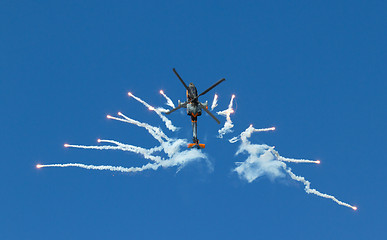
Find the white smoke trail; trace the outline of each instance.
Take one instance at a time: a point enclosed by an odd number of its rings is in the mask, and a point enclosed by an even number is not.
[[[128,168],[120,166],[98,165],[99,166],[93,165],[89,165],[77,163],[68,163],[66,164],[51,164],[41,165],[37,165],[37,168],[54,167],[77,167],[86,169],[97,170],[107,170],[111,171],[128,172],[134,172],[141,171],[144,169],[142,168],[136,167],[132,167]]]
[[[171,108],[175,108],[175,106],[172,100],[165,94],[163,90],[160,90],[160,94],[162,94],[162,95],[167,101],[167,105],[171,107]]]
[[[107,117],[110,119],[112,119],[116,120],[133,124],[146,129],[156,140],[160,142],[161,146],[166,154],[171,157],[175,152],[179,151],[180,145],[188,144],[185,140],[181,139],[171,139],[167,136],[165,134],[160,128],[149,125],[150,124],[140,122],[132,119],[119,112],[118,115],[119,115],[125,118],[124,119],[118,118],[113,117],[109,115]]]
[[[299,159],[287,158],[280,156],[278,152],[274,150],[274,148],[273,146],[271,150],[272,152],[275,156],[276,156],[278,160],[286,162],[301,163],[313,163],[320,164],[320,160],[315,160]]]
[[[355,210],[357,209],[356,207],[338,200],[333,196],[319,192],[315,189],[310,189],[310,182],[303,177],[297,176],[290,170],[284,162],[285,161],[301,163],[301,162],[308,163],[320,163],[315,161],[300,159],[302,160],[284,158],[280,156],[278,152],[273,149],[275,147],[272,147],[265,145],[252,144],[248,139],[253,132],[259,132],[250,125],[247,129],[238,136],[232,139],[231,144],[241,140],[241,144],[235,155],[246,152],[248,154],[248,158],[243,162],[237,162],[237,167],[233,170],[242,178],[250,182],[251,182],[260,177],[265,175],[272,179],[279,177],[283,177],[286,172],[293,180],[301,182],[305,185],[305,190],[307,193],[311,193],[324,198],[330,199],[343,206],[349,207]]]
[[[253,125],[250,125],[247,129],[238,136],[233,138],[229,140],[230,143],[234,143],[242,139],[242,140],[247,141],[247,138],[249,138],[253,132],[259,132],[274,131],[275,129],[275,127],[266,128],[258,129],[254,128]]]
[[[143,148],[135,146],[129,145],[130,146],[137,149],[146,151],[149,154],[151,154],[155,152],[159,152],[163,150],[161,146],[158,146],[148,149]],[[106,140],[98,139],[98,142],[105,143],[109,143],[116,144],[116,145],[124,147],[124,148],[128,146],[128,144],[121,143],[117,141],[111,140]]]
[[[215,110],[213,109],[219,105],[217,103],[218,99],[218,95],[216,94],[215,93],[211,108],[211,110]]]
[[[330,199],[336,202],[337,204],[351,208],[355,210],[357,210],[357,207],[341,201],[334,197],[334,196],[323,193],[320,192],[315,189],[310,188],[310,184],[312,184],[303,177],[295,175],[291,170],[291,168],[287,168],[286,171],[290,176],[292,179],[300,182],[304,184],[305,186],[305,190],[309,195],[310,193],[325,198]]]
[[[225,110],[217,112],[218,115],[221,115],[226,117],[226,121],[222,129],[218,130],[219,135],[218,136],[219,138],[223,138],[223,134],[224,135],[233,131],[232,129],[234,126],[231,120],[230,115],[232,113],[234,113],[234,111],[232,107],[234,98],[235,98],[235,95],[232,95],[228,108]]]
[[[78,163],[58,164],[39,164],[36,166],[37,168],[52,167],[77,167],[86,169],[99,170],[104,170],[124,172],[140,172],[146,170],[156,170],[161,167],[166,168],[170,167],[179,166],[179,171],[183,167],[189,163],[203,159],[207,159],[206,155],[200,151],[196,149],[191,149],[172,154],[172,157],[168,159],[163,159],[155,163],[149,163],[140,167],[132,167],[128,168],[120,166],[116,166],[102,165],[98,166],[94,165],[87,165]],[[181,142],[180,146],[181,145],[186,145],[187,142]]]
[[[162,139],[169,140],[169,139],[163,132],[160,128],[154,127],[146,123],[143,123],[132,119],[127,117],[120,112],[117,114],[119,115],[125,118],[125,119],[118,118],[108,115],[107,118],[112,119],[119,121],[120,121],[133,124],[146,129],[155,139],[161,143],[162,143],[165,141]]]
[[[171,121],[166,117],[157,109],[150,105],[149,104],[138,97],[134,96],[133,94],[129,92],[128,95],[144,105],[145,106],[150,110],[155,112],[162,120],[164,122],[166,126],[169,130],[174,131],[178,130],[178,128],[173,125]]]
[[[134,171],[133,167],[129,168],[127,168],[120,166],[98,165],[100,166],[93,165],[89,165],[77,163],[69,163],[65,164],[47,164],[41,165],[43,164],[39,164],[35,167],[39,168],[52,167],[77,167],[86,169],[99,170],[106,170],[124,172],[132,172]]]
[[[128,167],[103,165],[99,166],[93,165],[88,165],[79,163],[57,164],[38,164],[36,168],[53,167],[76,167],[95,170],[104,170],[124,172],[139,172],[151,169],[156,170],[161,167],[164,168],[178,166],[178,171],[183,168],[186,164],[203,159],[207,162],[208,166],[211,167],[206,155],[198,149],[181,150],[182,146],[185,148],[188,143],[185,139],[174,139],[170,138],[159,128],[130,118],[119,112],[118,115],[124,118],[119,118],[108,115],[107,118],[136,125],[137,126],[146,129],[151,136],[160,143],[160,145],[149,149],[122,143],[114,140],[104,140],[98,139],[98,143],[107,143],[114,144],[114,146],[91,146],[79,145],[65,144],[65,147],[84,149],[105,150],[119,150],[132,152],[141,155],[146,159],[152,161],[140,167]],[[167,158],[153,154],[163,151]]]
[[[75,145],[65,144],[65,147],[74,148],[84,149],[105,150],[116,150],[127,151],[143,155],[144,158],[147,159],[157,162],[160,162],[161,160],[160,156],[156,156],[150,155],[154,152],[156,151],[160,151],[163,149],[160,147],[155,147],[150,149],[146,149],[141,147],[131,145],[120,143],[116,141],[110,140],[98,140],[98,142],[102,142],[113,143],[119,146],[95,146]]]

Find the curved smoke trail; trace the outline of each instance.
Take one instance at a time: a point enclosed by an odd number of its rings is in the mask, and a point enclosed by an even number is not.
[[[143,100],[138,97],[134,96],[133,94],[129,92],[128,95],[144,105],[145,106],[150,110],[155,112],[161,119],[165,124],[168,129],[172,131],[176,131],[179,129],[173,125],[171,121],[161,113],[158,109],[153,107]]]
[[[172,100],[165,94],[163,90],[160,90],[160,94],[167,100],[167,103],[166,104],[172,108],[175,108],[175,106]]]
[[[235,95],[232,95],[230,102],[227,109],[222,111],[217,112],[218,115],[221,115],[226,117],[226,121],[223,127],[218,131],[219,135],[218,136],[219,138],[223,138],[223,134],[224,135],[233,131],[232,129],[234,126],[230,116],[231,113],[234,113],[234,111],[232,107],[233,105],[233,101],[235,97]]]
[[[310,188],[310,182],[303,177],[295,175],[285,163],[285,162],[306,163],[320,163],[320,161],[316,161],[301,159],[297,159],[285,158],[279,155],[279,153],[272,147],[262,144],[253,144],[248,140],[254,132],[259,132],[263,131],[274,130],[274,128],[256,129],[251,125],[238,136],[231,139],[230,142],[233,143],[241,141],[241,143],[236,154],[247,153],[249,157],[243,162],[239,162],[234,170],[242,178],[250,182],[251,182],[260,177],[265,175],[272,179],[279,177],[284,177],[285,173],[289,175],[291,179],[303,183],[305,187],[305,192],[325,198],[330,199],[343,206],[349,207],[355,210],[358,208],[356,207],[344,202],[340,201],[336,198],[334,196],[319,192],[315,189]]]

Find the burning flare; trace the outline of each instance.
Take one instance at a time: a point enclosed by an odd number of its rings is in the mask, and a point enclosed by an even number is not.
[[[146,102],[140,98],[130,93],[129,92],[129,96],[133,97],[136,100],[142,104],[150,110],[155,112],[161,119],[165,124],[168,129],[172,131],[176,131],[179,129],[173,125],[171,121],[166,117],[157,109],[153,107]]]
[[[166,104],[172,108],[175,108],[175,106],[172,100],[165,94],[163,90],[160,90],[160,94],[167,100],[167,103]]]

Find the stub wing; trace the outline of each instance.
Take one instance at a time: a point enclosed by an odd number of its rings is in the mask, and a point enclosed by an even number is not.
[[[188,103],[189,102],[185,102],[180,104],[179,102],[179,106],[165,113],[168,114],[169,114],[181,108],[186,108],[186,107]]]

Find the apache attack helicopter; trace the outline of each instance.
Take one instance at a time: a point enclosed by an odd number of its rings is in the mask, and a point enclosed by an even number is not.
[[[210,87],[199,95],[197,94],[197,90],[194,84],[192,82],[187,86],[186,84],[179,75],[173,67],[174,72],[186,89],[187,102],[181,103],[179,99],[178,106],[170,111],[166,112],[167,115],[181,108],[187,108],[187,115],[191,116],[192,125],[193,133],[193,144],[188,144],[188,148],[192,148],[194,147],[200,149],[205,148],[205,144],[199,144],[199,141],[197,137],[197,117],[201,115],[202,109],[206,112],[220,125],[220,121],[208,110],[208,101],[202,103],[197,99],[201,96],[205,94],[222,82],[226,80],[223,78]]]

